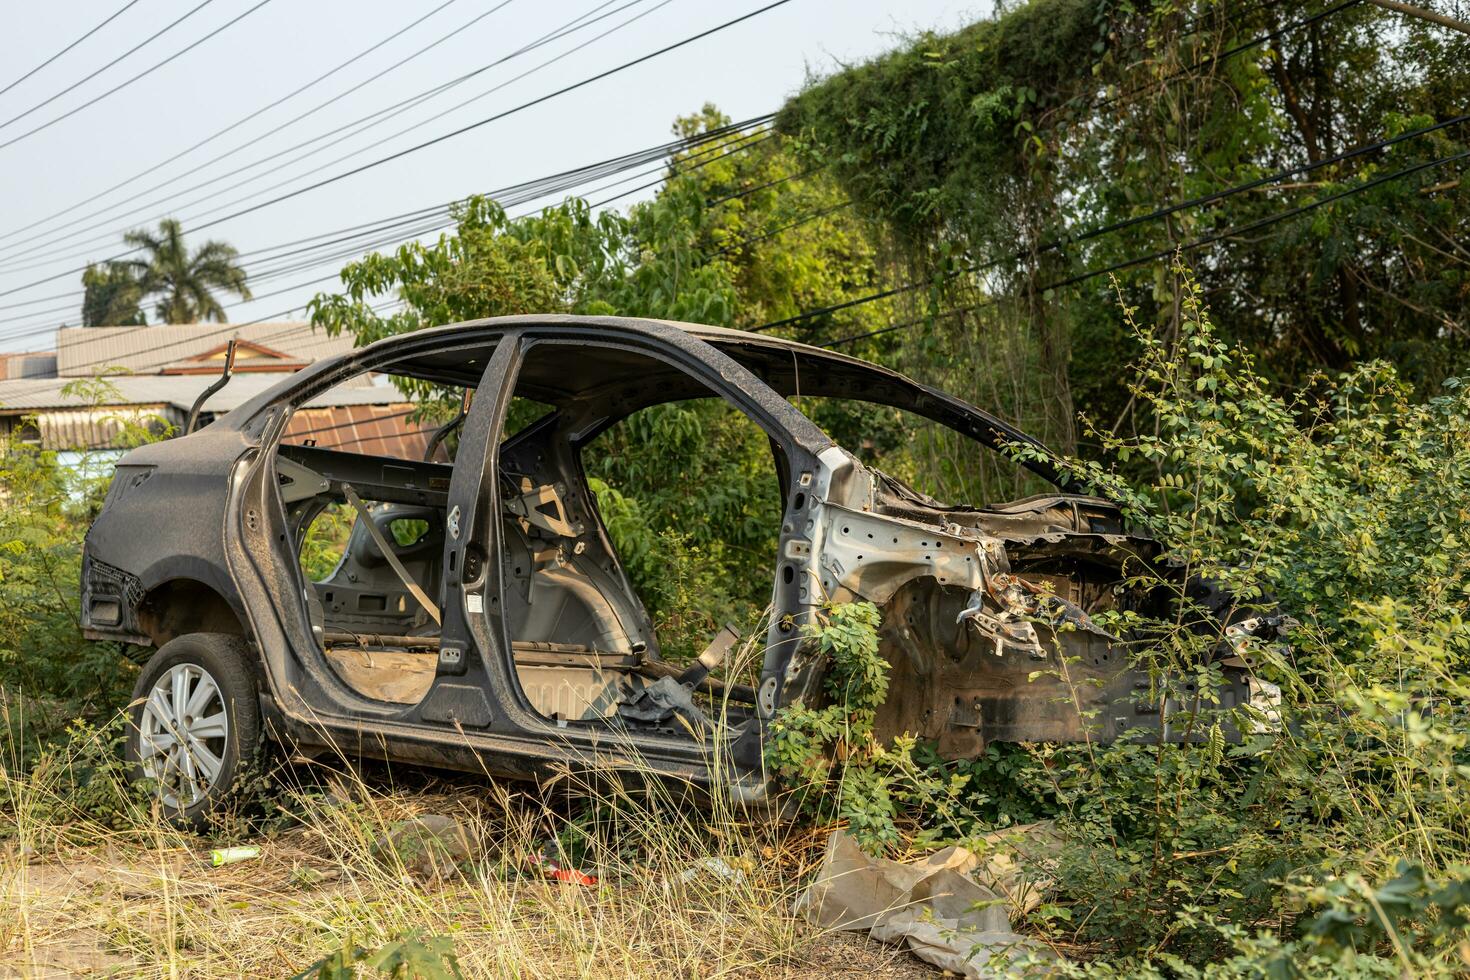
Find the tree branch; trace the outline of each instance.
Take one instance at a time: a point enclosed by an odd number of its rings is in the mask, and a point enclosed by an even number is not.
[[[1470,35],[1470,23],[1463,21],[1429,10],[1396,0],[1369,0],[1375,5],[1407,16],[1416,18],[1433,23],[1446,28]]]

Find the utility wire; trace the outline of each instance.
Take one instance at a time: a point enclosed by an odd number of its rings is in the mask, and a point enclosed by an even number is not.
[[[587,86],[768,12],[792,0],[775,0],[752,11],[556,90],[415,145],[282,195],[187,229],[190,234],[297,197],[433,146]],[[0,296],[10,295],[37,285],[85,272],[84,266],[49,276],[0,292]],[[111,261],[129,254],[125,252],[104,261]]]
[[[42,124],[4,142],[0,142],[0,150],[8,147],[50,127],[103,100],[150,74],[216,36],[272,1],[259,0],[256,4],[212,31],[159,62],[99,95]],[[15,121],[34,110],[29,110],[11,121]]]
[[[710,164],[731,154],[745,150],[770,138],[770,132],[757,130],[755,133],[742,135],[739,139],[732,141],[737,145],[730,149],[728,143],[693,152],[674,166],[681,167],[674,175],[691,171]],[[300,309],[299,305],[283,311],[242,323],[227,324],[216,330],[202,334],[196,334],[183,341],[176,341],[162,344],[155,347],[133,352],[131,356],[176,348],[185,344],[191,344],[203,337],[210,337],[228,333],[242,326],[271,320],[290,314],[294,309]],[[734,123],[698,134],[692,137],[663,144],[655,148],[662,151],[677,150],[687,150],[702,143],[710,143],[736,132],[743,126],[749,125],[749,121],[740,123]],[[297,290],[305,287],[322,283],[337,278],[338,272],[334,272],[263,295],[254,297],[255,300]],[[546,196],[545,183],[549,178],[541,178],[517,186],[530,189],[522,192],[531,195],[522,197],[522,201],[529,201]],[[32,336],[52,332],[55,327],[46,327],[28,332],[3,335],[3,339],[17,339],[23,336]],[[109,364],[104,358],[90,363],[72,366],[71,370],[104,368]],[[591,170],[598,169],[600,165],[595,164],[559,175],[552,176],[576,175]],[[139,367],[134,370],[147,370],[167,364],[169,358],[155,363]],[[634,188],[593,206],[598,206],[609,201],[624,197],[642,188]],[[719,155],[694,164],[685,166],[693,159],[715,153]],[[266,276],[279,275],[300,270],[295,268],[274,271]],[[312,325],[306,322],[288,333],[312,329]],[[757,124],[768,122],[770,118],[770,114],[754,119]],[[322,260],[309,263],[301,268],[310,268],[322,265]],[[151,329],[146,325],[129,328],[130,332]],[[244,301],[223,304],[226,309],[241,305]],[[623,159],[639,156],[641,154],[627,154]],[[361,248],[352,250],[357,254],[361,253]],[[403,238],[395,237],[392,241],[401,241]],[[575,181],[567,186],[577,186]],[[527,216],[523,213],[516,218]],[[508,189],[514,191],[516,187]],[[651,151],[640,151],[646,153]]]
[[[1321,11],[1317,14],[1311,16],[1264,34],[1219,54],[1195,63],[1195,64],[1183,69],[1181,69],[1162,80],[1166,83],[1188,72],[1197,70],[1206,65],[1222,61],[1234,56],[1259,45],[1288,33],[1317,22],[1331,15],[1336,13],[1340,10],[1354,5],[1362,0],[1346,0],[1346,2],[1341,3],[1334,7]],[[286,152],[290,152],[290,148],[271,157],[267,157],[265,160],[257,161],[257,164],[251,164],[246,167],[238,168],[230,173],[206,182],[203,184],[195,185],[196,188],[206,186],[210,183],[212,183],[229,176],[234,173],[238,173],[274,158],[284,154]],[[1104,101],[1100,106],[1105,106],[1114,102],[1130,98],[1134,95],[1147,90],[1153,86],[1151,85],[1147,86],[1144,86],[1132,92],[1123,94]],[[1259,9],[1265,9],[1279,4],[1283,0],[1268,0],[1268,2],[1262,3],[1257,5]],[[221,157],[218,157],[213,160],[209,161],[190,171],[187,173],[193,173],[205,166],[217,161]],[[23,271],[23,269],[27,269],[44,267],[45,262],[13,270],[15,271]],[[1203,18],[1198,18],[1186,29],[1186,32],[1193,29]],[[423,121],[425,122],[432,121],[432,119],[437,119],[447,113],[442,112],[428,120]],[[248,183],[258,178],[251,178],[251,179],[232,186],[233,187],[242,186],[243,183]],[[382,143],[393,137],[390,137],[372,144],[372,146],[382,145]],[[309,172],[310,173],[315,173],[320,171],[330,165],[330,163],[327,165]],[[239,200],[248,200],[249,198],[265,191],[260,191]],[[161,201],[145,207],[153,207],[165,203]],[[286,181],[273,186],[278,187],[283,186],[291,181]],[[785,180],[793,179],[791,176],[772,183],[779,183]],[[301,146],[307,145],[315,140],[313,140],[303,144],[298,144],[297,149]],[[452,111],[452,108],[457,108],[468,103],[460,103],[459,106],[453,107],[449,110],[445,111]],[[331,162],[342,162],[340,161],[347,158],[343,157]],[[136,195],[132,198],[127,199],[129,200],[133,200],[142,195]],[[591,14],[602,7],[599,7],[588,13]],[[336,140],[333,145],[342,141],[343,140]],[[288,164],[282,164],[283,167],[294,161],[288,161]],[[94,212],[94,215],[99,214],[104,212]],[[0,240],[7,236],[0,235]],[[488,93],[484,93],[480,96],[475,97],[479,98]],[[407,132],[405,130],[395,135],[401,135],[402,132]],[[341,138],[344,140],[349,137],[345,136]],[[102,211],[110,210],[110,208],[106,208]],[[318,152],[321,150],[312,151],[312,153]],[[63,238],[68,237],[74,237],[72,236],[63,236]],[[588,16],[588,14],[584,14],[583,17]],[[272,133],[277,131],[279,130],[272,130]],[[59,241],[63,239],[57,239],[54,241]],[[233,203],[240,203],[238,200]],[[400,103],[397,105],[402,105],[405,103]],[[370,149],[371,147],[363,148],[365,149]],[[191,203],[201,203],[196,201]],[[348,136],[355,135],[350,133]],[[431,93],[436,90],[430,90]],[[417,125],[423,125],[424,123],[421,123]],[[115,207],[119,205],[114,205],[111,207]],[[453,82],[449,83],[450,84],[456,84]],[[350,126],[355,124],[347,124]],[[417,127],[409,127],[411,129]],[[126,203],[126,201],[118,203]],[[165,185],[157,185],[160,186],[167,186]],[[619,10],[624,9],[620,7]],[[375,78],[380,76],[374,76]],[[474,101],[473,99],[468,101]],[[846,206],[851,206],[850,204]],[[363,117],[367,118],[371,117]],[[714,203],[718,202],[710,202]]]
[[[1351,149],[1322,160],[1286,169],[1205,195],[1156,209],[1147,213],[1098,227],[1076,235],[1060,237],[1044,244],[1036,251],[1038,255],[1168,216],[1183,210],[1209,205],[1234,196],[1296,175],[1308,173],[1412,139],[1470,121],[1470,112],[1444,121]],[[920,280],[883,290],[873,294],[799,314],[753,328],[753,332],[762,332],[933,285],[934,280]],[[1031,250],[1021,250],[1013,254],[978,265],[970,265],[945,274],[947,279],[996,267],[1006,261],[1018,261],[1031,254]]]
[[[390,35],[305,84],[168,158],[132,176],[62,210],[53,213],[12,231],[0,234],[0,242],[42,224],[48,224],[65,215],[152,173],[230,132],[331,77],[456,2],[456,0],[445,0],[440,4]],[[139,0],[130,0],[129,7]]]
[[[731,154],[741,152],[771,137],[770,130],[743,131],[769,123],[771,116],[766,114],[624,155],[493,191],[486,195],[505,205],[526,203],[681,152],[688,153],[674,164],[669,177],[699,168]],[[251,284],[367,251],[382,245],[405,241],[452,224],[450,205],[436,205],[392,217],[241,254],[237,258],[274,252],[269,261],[315,252],[319,258],[297,261],[302,264],[250,274]],[[71,311],[84,292],[75,291],[39,299],[6,304],[0,310],[19,308],[44,301],[72,298],[73,304],[0,319],[0,324]],[[664,163],[653,169],[584,193],[587,197],[622,182],[666,170]],[[0,334],[2,340],[48,332],[49,326],[32,333]],[[320,254],[323,248],[341,247],[346,242],[356,243],[332,254]],[[591,206],[596,207],[627,195],[630,191]],[[737,133],[738,139],[719,142]],[[713,159],[700,159],[715,153],[720,154]],[[396,233],[383,237],[384,232],[396,229]]]
[[[2,129],[40,109],[101,74],[180,24],[211,3],[214,0],[203,0],[199,4],[164,27],[130,49],[66,88],[8,120],[0,123]]]
[[[177,207],[188,208],[205,203],[222,195],[279,172],[294,164],[340,144],[415,107],[470,78],[610,16],[644,1],[630,0],[618,8],[582,23],[578,23],[601,7],[579,16],[561,27],[471,72],[388,107],[374,112],[270,155],[184,189],[171,191],[166,197],[110,218],[108,222],[163,206],[180,194],[199,189],[253,169],[294,151],[318,142],[344,130],[352,130],[325,144],[277,165],[264,172],[208,193],[202,197]],[[653,9],[637,15],[594,37],[546,61],[432,117],[294,176],[249,193],[211,209],[192,216],[194,221],[217,213],[287,186],[296,181],[327,170],[337,164],[389,142],[396,137],[435,120],[460,107],[494,92],[534,72],[563,60],[576,52],[664,6],[672,0],[664,0]],[[48,246],[104,227],[105,223],[65,234],[48,242]],[[117,204],[94,212],[95,216],[161,187],[168,186],[172,182],[166,181]],[[184,177],[231,155],[227,152],[188,171]],[[14,272],[43,267],[52,263],[45,261],[22,267],[9,266],[9,270]],[[312,113],[313,109],[276,128],[269,135]],[[105,241],[112,237],[113,232],[94,238],[92,242]],[[86,250],[66,256],[74,259],[86,254]],[[42,258],[55,257],[59,252],[44,253]],[[416,54],[399,62],[401,64],[413,58]],[[6,248],[16,248],[21,243],[15,243]],[[373,78],[380,77],[396,64]],[[80,243],[74,243],[62,250],[69,249]]]
[[[1374,188],[1436,167],[1470,158],[1470,149],[1420,163],[1386,174],[1301,205],[1178,245],[1171,246],[1058,280],[1038,287],[1042,291],[1064,288],[1179,253],[1194,251],[1232,237],[1246,234],[1271,226]],[[928,322],[933,318],[926,317],[834,341],[819,346],[834,347]],[[945,316],[978,310],[1000,302],[1000,298],[993,298],[970,306],[948,311]]]
[[[1470,158],[1470,149],[1457,153],[1412,165],[1293,208],[1202,237],[1179,246],[1174,246],[1124,260],[1103,268],[1095,269],[1045,285],[1042,289],[1062,288],[1174,254],[1198,249],[1230,237],[1244,234],[1288,220],[1395,180],[1399,180],[1436,167]],[[991,299],[984,302],[880,329],[828,342],[820,346],[831,349],[868,338],[931,322],[938,316],[949,316],[972,311],[996,303],[1000,299]],[[184,341],[158,347],[178,346],[182,343],[195,344],[203,335],[193,335]],[[229,324],[214,333],[225,333],[248,324]]]
[[[105,19],[55,54],[10,83],[0,91],[1,96],[54,62],[106,26],[137,3],[140,0],[130,0],[126,4],[114,12]]]
[[[35,247],[48,248],[70,239],[101,229],[106,224],[163,206],[180,196],[259,167],[297,150],[319,142],[343,131],[358,128],[328,145],[334,145],[378,124],[373,119],[396,110],[404,111],[458,84],[468,78],[546,43],[557,33],[552,32],[503,57],[474,71],[332,129],[206,180],[183,188],[178,186],[181,181],[221,161],[233,159],[245,147],[239,146],[223,152],[159,183],[148,186],[122,199],[17,242],[2,247],[0,251],[11,251],[41,239],[51,239]],[[253,146],[351,95],[446,42],[507,5],[511,0],[503,1],[349,88],[313,106],[253,138],[245,145]],[[308,88],[356,60],[353,58],[305,86],[227,127],[189,148],[53,216],[60,216],[158,170]],[[105,223],[60,234],[67,229],[91,220],[164,188],[170,188],[167,196],[106,219]],[[304,157],[298,157],[266,172],[207,195],[203,201],[280,170]],[[447,1],[374,47],[378,47],[455,1]],[[6,238],[47,223],[49,219],[40,220],[0,236]],[[356,57],[371,52],[371,48]]]

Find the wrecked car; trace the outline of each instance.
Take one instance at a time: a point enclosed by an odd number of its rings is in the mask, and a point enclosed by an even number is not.
[[[481,320],[393,337],[309,367],[193,434],[133,450],[119,461],[105,504],[86,538],[81,615],[87,636],[155,646],[135,689],[127,754],[173,816],[192,821],[219,803],[266,739],[304,755],[342,753],[536,780],[573,766],[624,766],[706,785],[718,758],[734,794],[756,800],[767,792],[762,750],[767,724],[784,705],[821,700],[823,665],[804,631],[827,603],[866,599],[882,609],[881,648],[893,671],[876,730],[931,738],[948,758],[975,755],[990,741],[1109,739],[1142,727],[1168,736],[1169,714],[1134,697],[1150,682],[1088,617],[1126,600],[1122,568],[1152,546],[1128,534],[1114,503],[1064,490],[1065,476],[1039,451],[1022,464],[1057,490],[1004,504],[946,505],[863,463],[804,415],[791,399],[837,398],[904,411],[959,435],[978,454],[1036,442],[991,414],[869,362],[779,338],[706,326],[637,319],[543,315]],[[688,666],[670,664],[599,511],[582,455],[608,429],[642,409],[690,399],[719,399],[768,437],[781,514],[764,645],[748,679],[718,676],[736,638],[721,630]],[[367,377],[400,379],[423,390],[464,392],[461,412],[430,440],[428,460],[288,436],[293,416],[330,388]],[[331,571],[313,581],[301,553],[315,521],[343,514],[347,540]],[[1229,707],[1252,696],[1246,669],[1223,666],[1212,698]],[[513,424],[516,406],[533,406],[531,422]],[[447,462],[444,436],[452,430],[456,449]]]

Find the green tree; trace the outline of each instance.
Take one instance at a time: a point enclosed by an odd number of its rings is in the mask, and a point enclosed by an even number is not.
[[[144,251],[145,257],[123,263],[133,273],[143,296],[159,296],[154,313],[164,323],[186,323],[225,320],[225,312],[213,290],[227,290],[246,300],[251,298],[245,270],[236,263],[238,252],[232,245],[218,241],[209,241],[190,252],[184,240],[181,226],[176,219],[163,219],[156,233],[136,229],[124,235],[125,244]]]
[[[83,311],[83,325],[89,327],[108,326],[141,325],[146,323],[146,316],[140,308],[142,293],[136,273],[129,267],[116,263],[106,263],[100,266],[90,263],[81,276],[84,287]]]
[[[1153,310],[1165,334],[1179,334],[1182,285],[1167,263],[1137,259],[1184,247],[1227,336],[1258,351],[1264,372],[1287,386],[1370,357],[1390,358],[1423,393],[1465,366],[1463,338],[1470,323],[1469,182],[1437,161],[1463,151],[1468,135],[1461,123],[1375,151],[1351,152],[1461,114],[1470,95],[1470,37],[1422,17],[1424,4],[1288,5],[1196,0],[1029,0],[949,34],[924,35],[872,61],[815,81],[785,106],[777,125],[884,229],[907,270],[884,285],[917,284],[903,295],[914,327],[893,335],[892,358],[913,374],[986,403],[1063,450],[1081,446],[1076,410],[1108,426],[1146,432],[1152,425],[1128,390],[1118,351],[1127,347],[1108,276],[1081,278],[1095,270],[1114,268],[1127,305]],[[1158,208],[1199,198],[1293,166],[1324,165],[1241,193],[1144,221]],[[1346,191],[1355,191],[1289,221],[1257,223]],[[838,314],[827,337],[858,333],[846,309]],[[1424,169],[1370,185],[1421,163]],[[1093,231],[1133,221],[1108,235]]]

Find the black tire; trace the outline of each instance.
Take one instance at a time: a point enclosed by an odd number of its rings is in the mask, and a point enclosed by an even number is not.
[[[155,652],[140,673],[128,711],[129,723],[125,752],[133,780],[150,779],[164,815],[179,827],[202,829],[209,815],[218,810],[242,787],[259,762],[262,745],[259,691],[252,650],[241,636],[213,633],[191,633],[171,639]],[[158,710],[145,720],[145,705],[162,678],[172,680],[181,665],[195,669],[183,671],[186,686],[196,671],[201,673],[186,690],[199,692],[204,675],[212,681],[218,696],[208,695],[203,712],[208,713],[217,703],[227,720],[222,736],[205,737],[219,725],[199,728],[202,737],[185,742],[163,731]],[[142,743],[145,727],[169,744],[190,744],[200,747],[197,757],[192,751],[186,761],[179,757],[200,782],[184,782],[184,770],[154,746],[145,760]],[[217,760],[217,771],[203,792],[198,791],[204,780],[198,776]],[[209,718],[218,718],[218,709]]]

